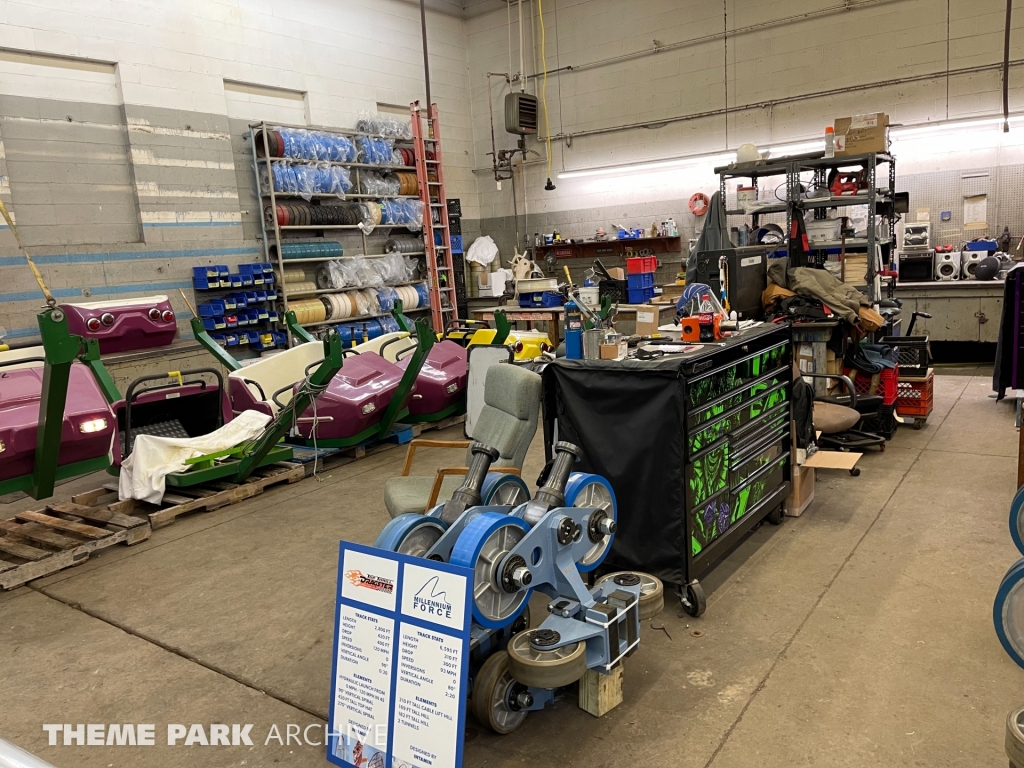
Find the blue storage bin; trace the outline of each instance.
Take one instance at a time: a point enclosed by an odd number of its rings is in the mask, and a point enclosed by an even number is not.
[[[276,290],[272,289],[268,289],[266,292],[266,299],[269,301],[276,301],[278,297]]]
[[[654,288],[650,288],[628,289],[628,304],[643,304],[648,302],[654,295]]]
[[[272,331],[271,334],[274,340],[276,346],[285,346],[287,343],[287,334],[282,331]]]
[[[256,297],[256,301],[259,303],[265,303],[267,300],[267,291],[256,291],[255,293]]]
[[[212,339],[217,343],[222,346],[227,346],[226,335],[217,333],[218,334],[209,334]]]
[[[628,289],[639,289],[652,288],[654,285],[654,273],[649,272],[647,273],[627,274]]]
[[[236,334],[226,334],[225,337],[227,347],[237,346],[239,342],[238,335]]]
[[[241,309],[246,308],[248,304],[247,299],[245,293],[238,293],[236,294],[232,294],[232,298],[233,298],[235,302],[236,308]]]
[[[269,313],[265,306],[261,306],[261,307],[253,311],[257,313],[257,319],[260,321],[265,321],[269,319]]]
[[[237,335],[238,343],[239,346],[247,346],[249,342],[249,337],[247,333],[243,331],[239,331]]]
[[[236,298],[232,295],[226,295],[222,300],[225,306],[225,312],[234,311],[237,307]]]
[[[277,312],[269,309],[267,320],[270,322],[279,322],[279,316]]]
[[[219,280],[222,287],[225,287],[226,283],[229,279],[230,268],[226,265],[217,265],[217,268]]]
[[[223,316],[225,313],[225,303],[221,300],[214,300],[212,301],[198,304],[199,316],[204,318],[208,317]]]
[[[450,235],[450,239],[451,243],[452,253],[457,254],[463,253],[463,243],[461,235]]]
[[[520,307],[525,308],[538,307],[542,306],[542,292],[532,292],[530,293],[523,293],[519,294],[518,301]]]
[[[249,325],[249,318],[247,312],[243,310],[236,313],[236,321],[237,327],[244,327]]]
[[[237,277],[239,277],[241,285],[240,287],[252,287],[254,284],[254,277],[250,274],[241,274]],[[232,287],[234,287],[234,283],[232,283]]]
[[[258,332],[252,331],[246,331],[245,334],[248,340],[248,343],[257,347],[260,343],[260,336]]]
[[[220,274],[218,265],[209,265],[211,266],[192,267],[193,287],[199,290],[206,290],[219,288],[221,284],[220,279]]]
[[[246,305],[251,306],[259,302],[259,298],[257,292],[253,291],[246,291],[244,293],[246,300]]]
[[[223,287],[237,288],[241,288],[243,285],[243,279],[241,275],[229,275],[227,283],[222,283]]]
[[[250,325],[256,325],[260,320],[260,309],[251,309],[247,311],[248,321]],[[265,309],[264,314],[265,316]]]
[[[227,328],[236,328],[238,324],[238,319],[237,315],[229,315],[224,318]]]
[[[224,317],[203,317],[202,320],[204,328],[207,331],[224,329],[226,326]]]
[[[551,307],[558,307],[563,305],[563,298],[559,292],[552,291],[549,291],[541,293],[541,306],[550,308]]]

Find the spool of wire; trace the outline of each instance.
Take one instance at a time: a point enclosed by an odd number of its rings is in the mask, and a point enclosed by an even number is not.
[[[298,267],[292,267],[290,268],[285,268],[282,273],[283,280],[286,284],[297,283],[301,283],[306,281],[305,273],[303,269]]]
[[[341,242],[331,241],[314,241],[310,242],[294,242],[282,243],[281,252],[283,260],[313,258],[340,258],[345,254]],[[276,259],[277,245],[270,245],[271,259]]]
[[[409,254],[421,252],[423,248],[422,242],[414,239],[403,238],[401,239],[388,239],[384,244],[384,249],[385,253],[390,253]]]

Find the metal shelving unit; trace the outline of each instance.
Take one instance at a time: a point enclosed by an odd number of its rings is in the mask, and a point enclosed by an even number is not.
[[[735,164],[714,169],[719,174],[721,200],[726,203],[726,181],[730,179],[750,179],[756,189],[761,178],[785,176],[786,200],[761,206],[749,211],[735,208],[726,210],[727,216],[751,216],[754,230],[759,227],[761,215],[786,213],[785,239],[787,252],[793,217],[813,210],[815,220],[826,219],[830,210],[859,206],[867,207],[867,236],[810,244],[811,266],[822,267],[832,253],[863,252],[867,254],[866,288],[869,299],[874,302],[882,298],[882,290],[877,276],[881,270],[892,269],[895,257],[895,214],[879,211],[879,203],[893,203],[895,191],[895,159],[891,154],[877,153],[826,158],[818,153],[772,159],[755,163]],[[827,190],[829,173],[844,169],[863,169],[865,192],[851,195],[806,198],[804,190],[809,187]],[[887,173],[884,187],[879,189],[879,168],[884,165]]]
[[[342,293],[364,289],[356,286],[334,289],[288,291],[283,276],[286,267],[328,262],[338,257],[315,257],[296,259],[286,259],[280,246],[291,242],[308,242],[320,232],[316,240],[329,240],[340,242],[347,253],[349,244],[342,237],[358,243],[361,255],[371,258],[389,255],[370,251],[384,247],[379,238],[387,239],[395,229],[406,230],[402,225],[377,225],[369,235],[358,225],[280,225],[276,211],[277,201],[303,198],[299,193],[274,191],[271,162],[280,158],[271,157],[267,146],[263,157],[258,156],[256,135],[266,137],[266,129],[281,128],[296,130],[313,130],[353,138],[365,135],[360,132],[317,126],[261,122],[250,124],[250,141],[256,185],[259,194],[260,218],[265,261],[273,263],[276,271],[283,278],[278,282],[279,312],[282,318],[289,309],[289,297],[306,299],[321,295]],[[340,166],[350,169],[353,190],[360,190],[360,171],[367,170],[388,173],[399,171],[416,171],[420,195],[374,195],[355,192],[345,195],[344,201],[399,199],[421,199],[429,180],[421,159],[423,155],[422,146],[411,140],[396,140],[396,144],[412,146],[417,157],[416,166],[385,166],[354,162],[315,161],[317,165]],[[387,313],[355,316],[304,324],[304,327],[320,327],[385,317]],[[432,242],[427,209],[425,205],[423,238],[426,243],[428,232]],[[260,178],[260,167],[268,168],[269,189],[264,188]],[[422,312],[435,309],[429,305],[413,309],[405,308],[405,313]],[[313,194],[312,199],[340,199],[334,194]],[[429,255],[425,250],[400,255],[419,257]],[[268,222],[263,208],[270,206],[272,224]],[[400,283],[393,287],[413,285],[423,280]],[[418,107],[414,103],[412,111],[415,125]],[[288,331],[289,347],[295,343],[292,333]],[[295,239],[288,237],[289,232],[303,237]],[[428,281],[431,275],[427,258]],[[325,233],[338,233],[328,237]],[[353,237],[358,231],[359,239]]]

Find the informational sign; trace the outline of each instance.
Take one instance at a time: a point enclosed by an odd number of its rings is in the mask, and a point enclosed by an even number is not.
[[[327,761],[352,768],[461,768],[468,679],[472,570],[342,541],[340,549]]]

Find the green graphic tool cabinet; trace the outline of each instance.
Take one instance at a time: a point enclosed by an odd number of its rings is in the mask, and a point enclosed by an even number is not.
[[[705,345],[699,352],[649,361],[556,361],[544,372],[544,419],[547,442],[567,439],[582,447],[584,455],[577,470],[605,475],[611,481],[617,497],[619,526],[608,562],[615,569],[646,570],[675,585],[686,585],[703,575],[757,523],[780,508],[790,489],[790,402],[792,375],[791,334],[789,326],[765,324],[747,331],[722,345]]]

